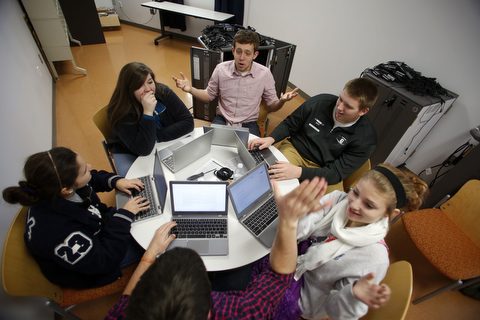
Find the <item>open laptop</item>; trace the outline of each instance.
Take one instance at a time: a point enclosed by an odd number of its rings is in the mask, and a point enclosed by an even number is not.
[[[200,255],[211,256],[228,255],[228,195],[227,190],[228,182],[218,181],[170,181],[170,190],[172,209],[172,221],[177,222],[177,226],[171,229],[171,233],[175,234],[176,238],[172,241],[168,248],[181,247],[187,247],[194,250]]]
[[[251,169],[257,165],[265,161],[268,167],[275,164],[275,162],[277,159],[270,149],[268,148],[261,150],[256,149],[250,150],[245,146],[238,135],[236,135],[237,141],[237,151],[245,166],[249,169]]]
[[[234,209],[239,222],[245,227],[268,248],[272,247],[278,224],[278,214],[273,189],[270,183],[269,178],[268,169],[265,162],[262,162],[233,183],[227,188]]]
[[[254,168],[257,164],[255,160],[252,156],[247,148],[243,143],[239,136],[238,136],[236,132],[234,132],[235,138],[236,138],[236,142],[237,152],[240,157],[241,160],[245,167],[249,170]]]
[[[256,164],[260,164],[261,162],[265,161],[269,167],[275,164],[275,162],[277,159],[270,149],[268,148],[267,148],[260,150],[257,148],[256,148],[249,150],[249,151],[251,155],[254,159],[256,163]]]
[[[158,151],[161,160],[174,174],[210,152],[213,135],[213,131],[210,131],[198,137],[197,138],[186,143],[180,141],[171,146],[162,149]]]
[[[135,215],[134,222],[157,216],[163,212],[166,200],[167,191],[168,187],[160,160],[158,154],[155,154],[154,163],[153,174],[137,178],[143,182],[145,186],[143,190],[139,192],[135,189],[131,189],[132,195],[129,195],[116,189],[116,202],[117,208],[123,208],[130,198],[138,196],[146,197],[149,202],[150,200],[150,209],[142,211]]]
[[[211,124],[211,126],[203,126],[204,132],[212,130],[214,131],[212,141],[212,145],[217,145],[231,147],[236,147],[237,138],[235,137],[234,133],[236,133],[244,145],[247,146],[249,137],[249,129],[242,127],[237,127],[215,124]]]

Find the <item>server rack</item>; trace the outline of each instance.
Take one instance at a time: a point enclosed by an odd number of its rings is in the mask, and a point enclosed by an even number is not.
[[[394,82],[390,82],[376,76],[369,70],[362,75],[369,78],[375,82],[379,90],[379,96],[376,102],[367,115],[375,128],[377,135],[377,147],[370,159],[373,165],[384,162],[387,162],[394,166],[399,166],[403,164],[412,156],[416,149],[435,125],[451,108],[458,95],[448,90],[448,96],[442,96],[440,98],[416,95],[406,89],[400,84]]]

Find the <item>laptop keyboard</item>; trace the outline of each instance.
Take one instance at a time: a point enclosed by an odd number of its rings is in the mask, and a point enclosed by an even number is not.
[[[278,216],[276,205],[274,197],[272,197],[268,200],[254,212],[248,217],[242,223],[251,230],[257,236],[271,224]]]
[[[171,155],[163,159],[162,160],[162,161],[170,170],[174,172],[174,164],[173,155]]]
[[[253,148],[255,149],[248,150],[251,155],[255,161],[257,165],[263,162],[264,161],[264,157],[263,156],[257,148]]]
[[[145,210],[141,211],[134,216],[134,222],[137,221],[142,220],[153,217],[159,215],[159,213],[156,208],[157,207],[153,193],[152,182],[149,176],[145,176],[139,178],[144,185],[144,189],[139,192],[138,190],[134,189],[129,189],[132,193],[131,197],[141,196],[146,198],[150,203],[150,209]]]
[[[175,234],[177,238],[227,238],[228,231],[227,224],[227,219],[222,218],[208,219],[171,219],[177,223],[177,225],[171,229],[171,233]]]

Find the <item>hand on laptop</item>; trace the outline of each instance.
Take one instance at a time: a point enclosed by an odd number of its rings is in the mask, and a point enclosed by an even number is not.
[[[150,208],[150,202],[144,197],[137,196],[137,197],[130,198],[123,208],[123,209],[127,210],[131,212],[135,215],[140,212],[146,210]]]
[[[294,165],[288,162],[283,161],[279,161],[277,160],[274,165],[273,165],[269,167],[269,171],[270,179],[273,180],[285,180],[297,178],[300,178],[302,171],[302,167]]]
[[[155,260],[156,256],[164,252],[170,243],[176,236],[173,234],[169,234],[172,228],[178,224],[175,222],[171,221],[162,225],[156,230],[153,238],[147,249],[143,256],[149,259]]]
[[[132,196],[132,192],[128,189],[134,189],[140,192],[144,188],[144,184],[138,179],[127,179],[123,178],[118,180],[115,187],[116,189],[125,193]]]
[[[256,147],[258,147],[259,150],[262,150],[271,146],[275,141],[274,139],[270,137],[265,137],[267,138],[259,138],[253,139],[248,142],[248,149],[251,150],[255,148]]]

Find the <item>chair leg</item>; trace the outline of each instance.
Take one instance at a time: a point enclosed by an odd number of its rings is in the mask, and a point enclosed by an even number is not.
[[[461,280],[455,280],[454,282],[432,292],[420,298],[413,301],[412,303],[415,305],[427,300],[439,294],[449,290],[453,290],[457,287],[461,285],[462,285],[463,281]]]
[[[114,173],[118,174],[118,173],[112,159],[114,159],[113,158],[109,151],[105,140],[102,140],[102,144],[104,148],[104,150],[107,156],[109,162]]]
[[[61,316],[70,320],[83,320],[69,312],[67,311],[73,307],[73,306],[67,308],[63,308],[61,307],[55,302],[51,300],[47,300],[45,304],[50,308],[57,314],[61,315]]]
[[[464,281],[463,280],[463,284],[459,286],[451,290],[453,291],[457,291],[461,289],[474,284],[480,282],[480,276],[475,278],[474,278]]]
[[[267,136],[267,132],[269,123],[269,118],[268,116],[265,122],[265,127],[263,137],[266,137]]]

